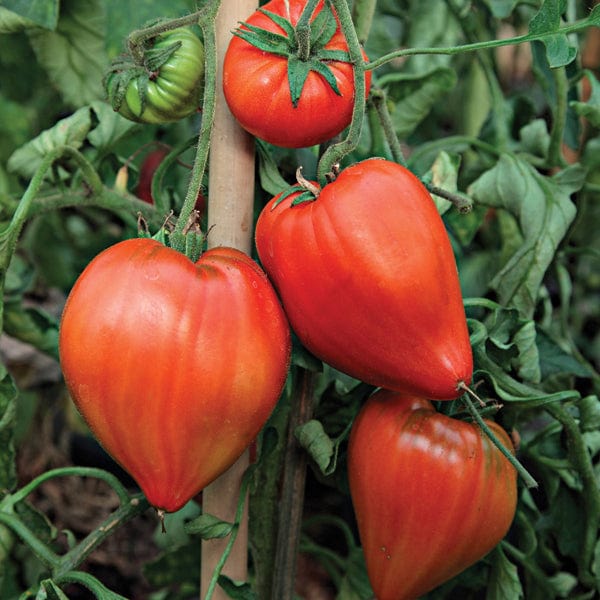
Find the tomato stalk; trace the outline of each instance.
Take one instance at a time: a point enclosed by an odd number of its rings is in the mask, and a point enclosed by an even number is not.
[[[523,479],[527,487],[532,488],[538,487],[538,483],[515,457],[500,441],[487,425],[479,413],[470,396],[472,396],[480,402],[482,402],[472,389],[462,382],[458,387],[467,393],[463,399],[470,413],[482,430],[509,461]]]
[[[595,586],[595,578],[591,570],[592,563],[596,546],[598,528],[600,524],[600,496],[593,464],[578,424],[574,417],[567,412],[562,404],[552,403],[545,407],[546,411],[563,426],[567,441],[567,447],[570,460],[580,476],[583,488],[582,499],[584,506],[585,529],[579,553],[578,568],[579,580],[591,588]]]
[[[352,151],[358,144],[363,123],[366,105],[365,92],[365,75],[364,60],[361,47],[356,32],[347,0],[331,0],[338,16],[341,28],[348,44],[350,61],[353,65],[354,83],[354,101],[351,121],[346,138],[340,142],[332,145],[323,153],[317,167],[317,177],[319,182],[322,186],[327,182],[328,174],[332,172],[333,165],[339,163],[344,156]]]
[[[48,471],[35,478],[17,491],[4,497],[0,503],[0,522],[8,527],[23,540],[42,562],[51,570],[53,578],[58,582],[73,580],[73,570],[79,565],[109,536],[123,524],[146,510],[150,506],[141,494],[131,496],[115,476],[101,469],[85,467],[64,467]],[[39,486],[50,479],[64,476],[94,477],[105,481],[116,492],[121,506],[110,515],[97,527],[63,556],[59,556],[34,533],[20,518],[14,510],[15,506],[22,501]]]
[[[576,33],[597,25],[600,12],[596,8],[596,15],[593,10],[587,18],[559,27],[556,31],[532,33],[506,38],[489,40],[447,47],[415,47],[398,49],[367,63],[363,69],[367,70],[374,70],[398,58],[419,55],[453,55],[482,50],[537,41],[543,41],[554,36],[559,35]]]
[[[393,160],[405,167],[407,167],[406,161],[401,146],[400,142],[394,128],[387,106],[387,97],[385,91],[380,88],[372,88],[370,101],[375,108],[392,154]]]
[[[198,22],[203,34],[203,39],[205,54],[205,69],[206,75],[202,111],[202,119],[198,141],[198,145],[186,194],[174,231],[171,235],[172,247],[185,253],[186,245],[186,229],[193,213],[198,195],[201,189],[202,181],[208,159],[211,134],[214,121],[216,98],[217,53],[216,44],[215,18],[221,2],[209,2],[198,13]],[[196,253],[189,258],[197,259]]]
[[[311,36],[310,19],[316,7],[318,0],[308,0],[296,25],[295,32],[298,48],[297,55],[300,60],[305,62],[309,60],[311,48]]]

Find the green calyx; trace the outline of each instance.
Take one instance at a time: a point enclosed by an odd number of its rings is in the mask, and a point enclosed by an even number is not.
[[[325,49],[337,30],[338,23],[328,1],[313,20],[309,22],[315,3],[308,2],[295,28],[289,20],[279,15],[260,8],[258,10],[269,18],[284,31],[285,35],[269,31],[248,23],[234,31],[235,35],[264,52],[288,58],[288,78],[292,103],[296,108],[309,73],[313,70],[324,78],[337,95],[341,95],[335,77],[328,63],[330,61],[351,62],[348,51]]]

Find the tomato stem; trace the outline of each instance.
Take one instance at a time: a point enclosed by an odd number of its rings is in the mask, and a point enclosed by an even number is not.
[[[447,200],[451,202],[458,211],[462,214],[468,214],[473,209],[473,203],[468,197],[464,197],[433,185],[425,183],[425,185],[429,192]]]
[[[479,403],[484,403],[479,397],[468,385],[461,381],[457,387],[467,393],[462,397],[469,411],[474,419],[483,431],[493,443],[515,468],[524,481],[528,488],[538,488],[538,483],[516,458],[502,443],[491,430],[487,425],[479,413],[470,397],[475,398]]]
[[[356,148],[359,141],[365,114],[366,101],[365,96],[366,87],[364,69],[365,62],[349,8],[347,0],[331,0],[339,20],[341,29],[346,39],[348,45],[350,60],[353,66],[354,82],[354,102],[351,122],[345,139],[330,146],[322,155],[317,167],[318,181],[322,186],[327,182],[326,174],[332,171],[333,165],[341,162],[342,158]]]
[[[299,185],[304,189],[308,191],[313,195],[315,199],[319,196],[321,190],[318,186],[308,180],[302,175],[302,171],[303,167],[299,166],[296,171],[296,179]]]
[[[316,7],[318,0],[309,0],[306,4],[296,25],[295,32],[298,49],[297,55],[300,60],[305,62],[309,60],[311,51],[311,38],[310,19]]]
[[[555,31],[549,31],[537,33],[533,33],[507,38],[489,40],[448,47],[417,47],[405,48],[393,51],[367,63],[364,68],[366,70],[374,70],[395,59],[403,57],[418,55],[455,55],[463,53],[476,51],[543,40],[562,34],[570,34],[578,32],[595,25],[591,12],[588,17],[559,28]]]
[[[375,109],[391,151],[394,161],[403,166],[407,167],[406,161],[402,150],[400,142],[394,128],[387,106],[387,99],[385,91],[380,88],[372,89],[370,100]]]
[[[194,209],[208,160],[210,141],[215,110],[216,95],[217,56],[215,18],[220,5],[219,1],[206,3],[204,10],[198,11],[198,22],[203,34],[203,39],[205,54],[205,84],[202,111],[202,118],[198,142],[198,146],[191,173],[191,178],[180,214],[174,229],[172,238],[175,243],[173,247],[181,252],[185,252],[185,230]]]

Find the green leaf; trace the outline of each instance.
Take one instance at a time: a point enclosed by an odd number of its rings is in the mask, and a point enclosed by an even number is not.
[[[529,33],[543,36],[542,40],[546,50],[546,56],[550,67],[553,68],[564,66],[573,61],[577,53],[577,49],[571,45],[566,34],[562,33],[551,34],[559,29],[561,22],[561,16],[565,10],[565,0],[546,0],[540,9],[530,22],[529,27]]]
[[[228,597],[237,600],[258,600],[258,596],[253,591],[249,583],[235,581],[225,575],[221,574],[218,579],[219,586],[227,593]]]
[[[52,30],[56,27],[59,13],[59,0],[3,0],[0,9],[0,33],[10,33],[33,27],[41,27],[45,29]]]
[[[443,150],[436,158],[430,170],[432,185],[452,193],[457,193],[457,186],[458,174],[461,162],[461,155],[455,153],[451,154]],[[432,197],[440,215],[444,214],[452,207],[452,203],[448,200],[432,193]]]
[[[443,99],[456,84],[458,78],[454,69],[443,67],[439,67],[424,73],[413,74],[400,72],[395,72],[382,76],[379,82],[380,86],[385,90],[388,96],[394,103],[390,108],[390,115],[397,135],[401,138],[406,138],[427,116],[435,105]]]
[[[202,514],[185,525],[185,532],[191,535],[198,535],[203,539],[225,538],[230,535],[235,525],[231,523],[222,520],[210,514]]]
[[[588,367],[580,362],[574,357],[562,349],[548,334],[541,330],[537,331],[537,346],[540,357],[541,374],[544,379],[553,375],[560,374],[568,374],[583,378],[592,376],[592,373]]]
[[[316,463],[322,472],[326,473],[333,457],[335,452],[335,448],[334,443],[324,430],[321,422],[313,419],[298,427],[294,433],[300,444],[309,454]]]
[[[369,580],[367,572],[362,548],[358,547],[354,547],[350,549],[346,563],[346,572],[342,581],[336,600],[370,600],[373,596],[373,592]]]
[[[44,594],[38,593],[35,600],[69,600],[67,596],[62,591],[53,581],[48,579],[41,582],[40,586],[41,588],[40,592]]]
[[[77,149],[81,147],[91,127],[92,122],[89,107],[83,107],[71,115],[59,121],[52,127],[46,130],[14,152],[8,160],[8,170],[30,180],[36,171],[45,155],[56,148],[68,145]]]
[[[600,128],[600,83],[593,72],[589,70],[585,70],[585,74],[590,82],[591,88],[591,94],[587,102],[572,101],[570,104],[578,115],[586,119],[595,127]]]
[[[258,153],[259,163],[259,178],[262,189],[274,196],[282,192],[290,187],[289,183],[281,176],[278,166],[273,157],[267,144],[259,139],[255,140]]]
[[[113,110],[108,103],[101,101],[94,101],[91,106],[99,123],[89,133],[87,137],[88,141],[100,151],[110,151],[120,141],[140,129],[140,125],[122,116]]]
[[[46,70],[51,81],[58,89],[67,103],[76,108],[104,97],[102,78],[108,62],[104,44],[105,30],[105,14],[103,2],[99,0],[90,0],[82,3],[74,0],[62,1],[60,18],[55,31],[33,30],[29,32],[30,40],[38,61]]]
[[[583,397],[579,403],[580,422],[582,431],[595,431],[600,430],[600,397],[593,395]]]
[[[22,302],[6,302],[4,309],[4,329],[7,334],[42,351],[58,360],[58,320],[36,307],[23,307]]]
[[[543,176],[530,165],[517,157],[504,154],[492,169],[480,176],[469,188],[469,193],[474,199],[487,206],[505,209],[516,218],[523,240],[519,247],[497,273],[490,286],[498,292],[501,304],[517,308],[523,316],[531,317],[537,304],[539,292],[547,269],[550,264],[559,245],[575,216],[576,210],[569,196],[574,191],[582,186],[584,181],[579,167],[577,179],[570,182],[565,179],[554,179]]]
[[[497,546],[493,553],[492,563],[489,580],[485,596],[486,600],[519,600],[524,597],[522,586],[518,574],[517,567],[509,561],[502,550],[501,546]]]

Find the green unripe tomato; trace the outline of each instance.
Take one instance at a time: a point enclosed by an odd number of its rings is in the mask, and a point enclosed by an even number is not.
[[[108,96],[115,110],[128,119],[138,122],[156,124],[178,121],[194,113],[200,105],[204,79],[204,48],[200,39],[188,28],[178,28],[159,35],[154,39],[151,50],[154,55],[178,42],[182,44],[154,71],[139,67],[126,67],[122,70],[114,69],[106,79],[106,85]],[[128,73],[128,68],[133,68],[137,74],[133,76]]]

